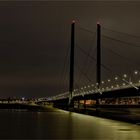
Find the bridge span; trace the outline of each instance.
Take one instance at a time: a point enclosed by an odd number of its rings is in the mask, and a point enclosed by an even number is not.
[[[128,120],[136,122],[140,122],[140,74],[139,63],[133,60],[133,58],[127,59],[130,54],[127,56],[122,56],[119,52],[122,48],[117,51],[113,50],[112,47],[113,46],[119,47],[122,44],[130,49],[131,47],[139,49],[140,45],[134,43],[137,42],[127,42],[114,37],[120,37],[120,33],[124,35],[131,36],[130,34],[126,34],[102,27],[102,29],[106,30],[102,35],[101,30],[101,26],[99,22],[97,24],[97,28],[95,34],[94,32],[96,43],[96,58],[91,55],[90,51],[86,52],[81,46],[77,45],[77,42],[75,42],[75,21],[73,21],[71,27],[71,45],[69,59],[70,60],[69,65],[69,91],[53,96],[45,98],[41,98],[37,103],[47,103],[59,108],[76,111],[81,112],[79,111],[87,112],[92,114],[99,115],[116,116],[119,118],[123,118],[123,120]],[[122,59],[118,62],[124,61],[128,63],[132,63],[133,66],[125,73],[121,72],[115,72],[111,70],[108,66],[103,63],[103,47],[100,46],[105,46],[102,39],[104,39],[111,44],[111,48],[106,48],[111,54]],[[96,76],[92,74],[92,78],[88,76],[89,69],[88,67],[87,72],[80,71],[80,77],[82,76],[88,80],[88,84],[82,84],[85,86],[81,86],[81,80],[79,78],[77,82],[76,75],[75,67],[79,67],[76,60],[75,51],[77,48],[85,55],[87,56],[88,61],[95,61]],[[103,70],[108,71],[109,77],[106,77],[106,75],[103,75]],[[140,38],[132,35],[134,41],[134,37],[139,40]],[[92,33],[94,33],[90,31],[86,29],[83,30]],[[76,28],[84,29],[77,25]],[[108,31],[109,35],[103,35]],[[118,34],[113,37],[113,33],[117,33]],[[120,65],[115,68],[118,69]],[[94,77],[97,80],[93,80]],[[86,65],[84,65],[85,70]],[[90,63],[90,67],[92,63]]]

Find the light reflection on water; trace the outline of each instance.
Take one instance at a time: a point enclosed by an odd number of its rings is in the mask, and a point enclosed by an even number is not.
[[[1,123],[0,132],[0,138],[19,138],[27,139],[35,138],[58,139],[97,139],[95,140],[102,139],[113,139],[117,140],[140,139],[140,126],[138,125],[121,122],[97,117],[90,116],[81,114],[73,113],[61,110],[53,110],[55,111],[47,112],[10,112],[6,111],[4,112],[0,112],[0,125]]]

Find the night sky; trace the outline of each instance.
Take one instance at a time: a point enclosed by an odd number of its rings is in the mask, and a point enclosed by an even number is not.
[[[4,2],[0,1],[0,97],[11,97],[15,96],[22,97],[43,97],[57,94],[68,90],[68,81],[63,79],[68,79],[68,72],[64,73],[64,67],[64,63],[68,61],[66,56],[68,48],[70,47],[70,30],[71,22],[74,18],[76,21],[76,41],[88,54],[88,50],[94,40],[94,34],[85,31],[79,28],[82,27],[94,32],[96,31],[96,22],[99,21],[103,27],[130,34],[137,36],[140,36],[140,2],[90,2],[67,2],[61,1],[51,2],[43,1],[27,2],[23,1],[17,2],[10,1]],[[109,66],[112,71],[118,73],[125,72],[128,68],[132,70],[139,67],[134,64],[130,64],[127,62],[120,61],[121,59],[116,57],[103,49],[103,61],[104,65]],[[112,41],[103,39],[102,46],[106,46],[116,51],[120,52],[122,56],[132,58],[139,66],[140,62],[139,53],[140,49],[122,45],[120,44],[116,44]],[[119,38],[123,40],[140,46],[140,38],[131,37],[127,35],[120,35]],[[83,67],[86,57],[77,51],[77,60],[81,68]],[[93,67],[87,69],[90,73],[89,77],[93,77],[92,81],[95,82],[95,61],[93,64],[87,63]],[[109,36],[118,38],[118,34],[115,36],[111,31],[103,30],[103,34],[109,34]],[[103,78],[111,76],[107,71],[102,70],[103,72]],[[82,85],[80,78],[76,78],[81,82],[77,81],[81,87]],[[96,54],[94,51],[90,55],[94,56]],[[82,81],[83,85],[88,83]],[[77,77],[78,72],[75,72]]]

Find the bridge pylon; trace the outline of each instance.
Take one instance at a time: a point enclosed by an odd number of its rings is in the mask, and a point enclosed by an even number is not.
[[[71,26],[71,42],[70,57],[70,64],[69,79],[69,101],[68,106],[70,106],[72,98],[72,94],[74,89],[74,54],[75,40],[75,22],[73,19]]]
[[[99,22],[97,24],[97,58],[96,62],[97,60],[96,65],[96,79],[97,87],[99,88],[100,87],[101,79],[101,26]]]

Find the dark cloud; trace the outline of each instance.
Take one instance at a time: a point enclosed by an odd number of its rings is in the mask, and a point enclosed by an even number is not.
[[[69,2],[47,2],[43,1],[27,2],[24,1],[20,2],[9,1],[5,2],[0,2],[0,90],[1,96],[17,96],[38,97],[58,94],[60,92],[68,91],[68,81],[62,79],[68,79],[68,69],[66,74],[63,73],[63,69],[67,48],[70,47],[70,25],[72,19],[76,19],[76,24],[92,31],[96,31],[96,22],[99,20],[104,27],[131,34],[138,36],[140,36],[140,21],[139,17],[140,9],[140,2]],[[126,71],[130,65],[128,62],[120,63],[120,59],[105,51],[103,54],[103,61],[106,65],[111,67],[112,71],[116,71],[117,74],[121,71]],[[92,44],[94,35],[76,28],[77,43],[87,51]],[[124,47],[123,49],[119,48],[119,50],[122,54],[130,57],[137,61],[139,58],[139,49],[133,48],[126,53]],[[86,68],[90,74],[89,77],[93,76],[93,81],[95,81],[95,62],[87,62],[92,68]],[[78,54],[77,60],[81,68],[83,67],[86,57],[82,54],[81,54],[76,50],[77,56]],[[139,44],[139,39],[135,40],[129,37],[119,36],[121,38],[126,41],[134,42]],[[104,39],[104,46],[109,43],[114,47],[114,50],[119,51],[115,47],[117,45],[110,41]],[[107,71],[103,70],[103,77],[105,78],[109,76]],[[114,35],[110,32],[104,31],[103,33],[112,36]],[[79,80],[78,83],[82,85],[81,81],[86,84],[86,80]],[[133,64],[133,68],[137,68],[137,66]],[[94,51],[91,55],[95,55]],[[111,56],[112,60],[109,60]],[[77,76],[79,74],[75,72]],[[124,68],[124,63],[126,64]]]

